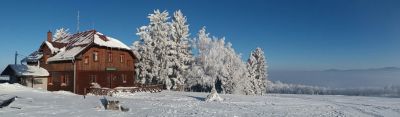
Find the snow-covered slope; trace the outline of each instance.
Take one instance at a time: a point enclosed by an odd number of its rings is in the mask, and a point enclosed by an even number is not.
[[[264,96],[219,95],[225,99],[221,102],[205,102],[204,100],[208,93],[198,93],[178,92],[164,91],[160,93],[139,93],[131,95],[118,95],[122,97],[107,98],[119,100],[124,107],[131,108],[128,112],[105,110],[101,105],[100,99],[104,97],[92,96],[86,96],[85,100],[83,96],[65,93],[66,92],[49,92],[25,87],[18,85],[0,84],[0,95],[14,95],[19,97],[15,101],[8,106],[0,109],[0,115],[5,117],[18,116],[22,117],[29,116],[33,117],[54,116],[63,116],[68,117],[72,116],[99,117],[103,116],[107,117],[114,116],[122,117],[143,116],[237,116],[263,116],[298,116],[302,117],[317,116],[343,116],[350,117],[354,116],[358,117],[379,116],[391,117],[400,116],[400,98],[367,97],[341,96],[294,95],[285,95],[271,94]]]

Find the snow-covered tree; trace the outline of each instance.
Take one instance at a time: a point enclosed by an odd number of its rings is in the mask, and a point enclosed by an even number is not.
[[[71,35],[68,31],[70,30],[68,29],[60,28],[59,30],[58,28],[53,36],[53,39],[57,40],[56,39],[64,38]]]
[[[154,69],[156,60],[156,57],[154,53],[155,46],[155,42],[154,41],[151,37],[148,29],[147,26],[142,26],[142,27],[138,29],[138,33],[137,34],[140,38],[140,40],[133,43],[133,51],[136,51],[137,55],[141,55],[138,58],[138,62],[134,65],[136,65],[136,70],[135,70],[138,74],[138,79],[139,83],[144,84],[150,84],[155,83],[156,79],[155,78],[158,74],[158,72]]]
[[[187,74],[185,78],[185,82],[186,90],[190,91],[201,92],[208,92],[210,91],[213,84],[212,85],[213,78],[212,78],[204,73],[204,69],[199,65],[198,66],[195,62],[194,66],[193,64],[186,73]]]
[[[196,91],[204,91],[217,90],[218,92],[250,95],[259,93],[264,91],[261,81],[258,81],[258,77],[265,77],[258,75],[250,74],[245,62],[242,62],[241,55],[237,54],[233,48],[231,43],[226,43],[224,38],[219,39],[214,37],[210,38],[204,26],[198,33],[198,37],[194,41],[189,38],[189,26],[186,18],[181,11],[175,11],[171,21],[169,21],[168,12],[161,12],[155,9],[154,13],[148,16],[150,23],[139,28],[137,34],[141,39],[133,43],[132,49],[138,55],[138,62],[135,70],[138,74],[137,81],[143,84],[164,84],[166,88],[176,90],[182,86],[189,90]],[[195,47],[197,54],[194,58],[191,47]],[[258,61],[258,57],[254,56],[253,59]],[[258,72],[256,68],[252,71]]]
[[[167,20],[169,19],[168,14],[169,13],[165,11],[161,12],[159,10],[155,10],[154,13],[148,16],[150,22],[148,26],[143,26],[139,28],[137,34],[140,38],[139,42],[134,42],[133,48],[137,53],[141,55],[139,61],[136,65],[137,70],[139,75],[138,75],[140,83],[147,84],[160,84],[158,83],[166,84],[166,82],[170,82],[168,78],[168,71],[167,66],[168,62],[167,53],[167,44],[169,44],[170,26]],[[166,86],[169,88],[170,86]]]
[[[150,21],[149,25],[141,27],[136,34],[140,36],[140,40],[134,43],[132,49],[142,56],[139,60],[139,64],[137,62],[136,71],[140,74],[138,75],[140,83],[147,84],[155,83],[158,84],[165,84],[166,88],[169,89],[171,88],[175,90],[180,86],[183,86],[185,73],[188,69],[193,60],[193,58],[189,44],[189,33],[188,24],[186,23],[186,19],[180,11],[176,11],[171,22],[167,21],[169,20],[168,12],[165,11],[161,12],[159,10],[155,10],[154,13],[149,15],[148,17]]]
[[[252,51],[248,60],[247,66],[248,72],[249,70],[249,75],[252,88],[255,94],[261,95],[265,93],[266,93],[267,74],[267,65],[264,53],[262,49],[260,48],[256,48],[256,50]]]
[[[154,78],[156,78],[157,83],[161,83],[166,84],[166,88],[169,89],[172,87],[169,82],[171,82],[171,79],[169,79],[170,63],[169,58],[170,60],[170,56],[168,56],[168,52],[170,52],[168,46],[172,44],[172,42],[169,37],[170,35],[170,26],[168,22],[169,17],[169,13],[166,11],[160,12],[159,10],[155,10],[154,13],[155,14],[151,14],[147,17],[150,19],[149,31],[151,38],[154,42],[154,49],[153,54],[155,54],[156,58],[153,68],[154,68],[155,72],[158,72],[158,75]]]
[[[206,52],[210,48],[212,39],[210,38],[208,33],[206,33],[206,30],[204,26],[198,33],[198,38],[195,38],[194,43],[191,44],[197,49],[198,53],[193,64],[190,67],[187,73],[186,78],[186,87],[191,91],[202,91],[202,92],[206,91],[210,91],[211,87],[214,87],[215,83],[214,84],[215,79],[214,79],[209,75],[205,73],[204,64]]]
[[[204,26],[199,32],[196,41],[196,47],[198,50],[198,56],[196,57],[196,61],[190,72],[191,76],[192,77],[188,77],[188,87],[192,87],[200,84],[202,88],[207,88],[211,87],[213,91],[215,87],[217,91],[224,93],[246,94],[250,88],[248,88],[247,77],[247,71],[245,63],[241,60],[240,55],[236,54],[230,43],[225,43],[225,38],[219,39],[216,38],[212,39],[210,38],[208,32],[207,34]],[[196,83],[198,84],[191,84]]]
[[[198,33],[198,38],[195,39],[195,46],[198,50],[198,56],[196,56],[196,60],[194,64],[192,65],[187,79],[187,83],[188,87],[198,86],[196,88],[205,88],[201,90],[203,90],[209,88],[215,88],[215,82],[217,74],[217,70],[210,70],[216,68],[213,68],[220,65],[210,66],[206,66],[207,62],[210,64],[210,59],[206,57],[210,52],[212,45],[213,47],[213,42],[208,33],[206,33],[206,29],[204,26]],[[199,90],[197,89],[191,89],[194,90]]]
[[[187,20],[180,10],[176,11],[174,14],[171,25],[171,36],[172,44],[169,45],[170,49],[170,53],[169,54],[171,57],[170,62],[173,64],[169,66],[172,70],[172,74],[169,75],[173,82],[173,89],[177,89],[179,85],[180,86],[183,86],[185,81],[184,76],[188,69],[191,64],[192,64],[193,58],[191,51],[191,48],[189,44],[189,25],[187,24]]]

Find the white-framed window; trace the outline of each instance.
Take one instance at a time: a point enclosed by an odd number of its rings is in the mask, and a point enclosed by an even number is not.
[[[108,52],[108,62],[112,62],[112,53],[110,52]]]
[[[95,83],[97,82],[97,76],[95,75],[90,75],[90,82]]]
[[[87,56],[85,56],[84,61],[85,64],[88,64],[89,62],[89,57]]]
[[[67,85],[68,79],[67,81],[68,77],[67,79],[68,75],[61,75],[61,79],[60,77],[61,81],[61,86],[67,86]]]
[[[48,77],[48,85],[53,85],[53,78],[52,77]]]
[[[124,61],[125,56],[122,54],[120,56],[120,63],[123,63]]]
[[[95,51],[93,53],[93,61],[98,61],[98,53],[99,52]]]

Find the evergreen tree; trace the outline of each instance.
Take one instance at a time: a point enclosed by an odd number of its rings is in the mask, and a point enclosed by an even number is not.
[[[166,88],[169,89],[171,88],[175,90],[180,86],[183,86],[185,81],[184,76],[192,62],[193,58],[189,44],[189,30],[186,18],[180,11],[176,11],[173,17],[172,22],[169,22],[168,12],[165,11],[161,12],[159,10],[155,10],[154,13],[148,16],[150,22],[148,26],[142,26],[138,31],[137,35],[141,36],[140,37],[140,41],[133,43],[133,51],[136,51],[141,57],[136,65],[136,71],[139,73],[138,78],[139,82],[145,84],[165,84]]]
[[[193,59],[190,46],[189,43],[189,25],[187,24],[187,20],[180,10],[176,11],[174,14],[171,25],[171,30],[172,34],[171,35],[172,44],[170,44],[170,53],[171,57],[170,61],[172,64],[169,69],[172,69],[172,74],[170,74],[170,78],[172,79],[173,83],[173,89],[176,89],[178,85],[183,86],[185,81],[184,76],[187,71],[192,63]]]
[[[168,12],[156,10],[148,16],[150,21],[149,25],[140,27],[137,34],[141,39],[133,43],[132,49],[139,59],[135,70],[138,74],[138,81],[143,84],[164,84],[167,89],[177,90],[178,88],[182,89],[184,85],[188,89],[194,91],[217,91],[222,93],[251,95],[256,94],[261,94],[265,92],[266,72],[266,66],[264,54],[260,48],[256,49],[250,56],[248,64],[242,61],[241,56],[235,52],[231,43],[226,43],[224,38],[210,38],[204,26],[198,33],[198,37],[193,41],[189,38],[189,26],[186,18],[181,11],[175,11],[170,23],[169,21]],[[196,47],[197,56],[193,56],[191,47]]]
[[[247,65],[248,71],[249,71],[249,75],[253,90],[256,91],[253,93],[260,95],[266,93],[267,75],[267,65],[265,56],[263,50],[260,48],[256,48],[256,50],[252,51],[249,58]]]
[[[171,64],[169,60],[171,56],[168,56],[169,49],[167,46],[171,45],[171,40],[169,39],[170,33],[170,26],[168,22],[169,17],[169,13],[166,11],[160,12],[159,10],[155,10],[154,13],[155,14],[151,14],[147,17],[150,19],[150,23],[149,30],[151,38],[154,40],[154,48],[155,46],[153,53],[155,54],[156,60],[153,67],[154,72],[158,72],[156,77],[156,83],[159,83],[166,84],[166,88],[169,89],[171,88],[171,83],[170,85],[171,79],[170,80],[168,76],[169,74],[169,65]]]
[[[150,22],[148,26],[143,26],[139,29],[137,34],[140,38],[140,41],[134,43],[134,49],[137,53],[141,55],[139,61],[136,65],[136,71],[138,71],[140,83],[147,84],[166,84],[166,82],[170,82],[168,78],[168,71],[167,67],[168,61],[167,50],[167,46],[169,43],[170,27],[167,21],[169,19],[168,14],[169,13],[165,11],[161,12],[159,10],[155,10],[154,13],[148,16]],[[165,86],[168,88],[171,86]]]
[[[152,39],[149,33],[147,26],[142,26],[142,27],[138,29],[138,33],[137,34],[140,38],[140,40],[133,43],[133,52],[134,50],[136,54],[137,52],[138,62],[134,65],[136,65],[136,70],[135,70],[138,75],[138,82],[142,84],[150,84],[155,83],[152,81],[156,81],[155,78],[158,74],[153,68],[155,67],[156,57],[154,53],[155,43]]]

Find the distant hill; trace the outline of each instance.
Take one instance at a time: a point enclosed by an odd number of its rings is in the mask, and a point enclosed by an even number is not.
[[[269,79],[273,81],[281,81],[286,83],[297,84],[313,85],[326,87],[341,88],[348,88],[371,87],[381,87],[389,85],[400,85],[400,67],[384,67],[382,68],[360,69],[349,69],[345,70],[339,69],[331,69],[320,71],[269,71]]]
[[[356,71],[400,71],[400,67],[385,67],[381,68],[377,68],[363,69],[348,69],[344,70],[340,69],[329,69],[323,71],[334,72],[341,72]]]

